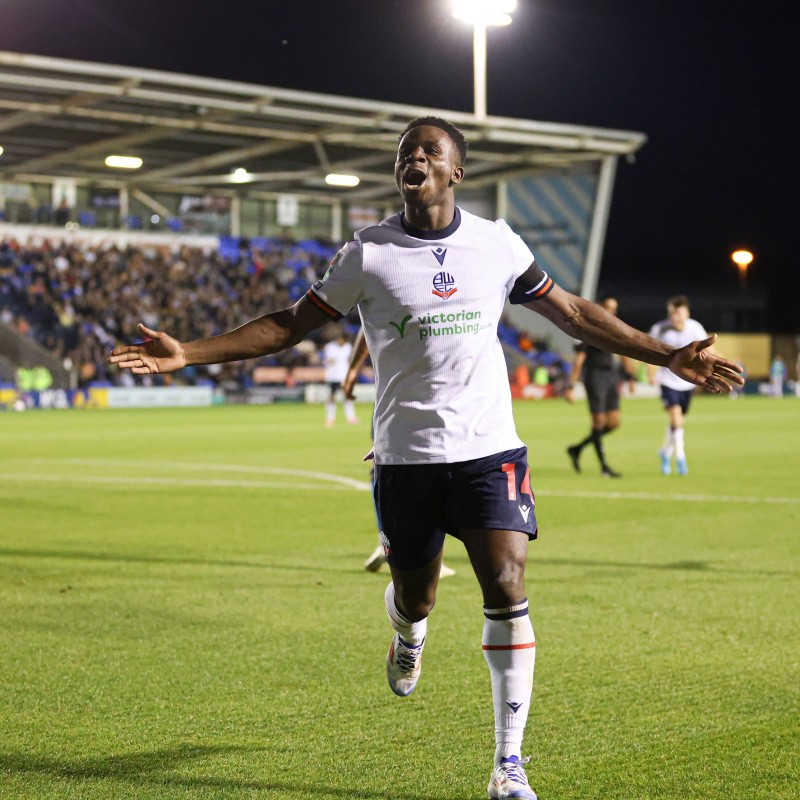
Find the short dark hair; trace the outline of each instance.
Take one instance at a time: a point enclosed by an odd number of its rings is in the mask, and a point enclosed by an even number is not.
[[[685,295],[676,295],[667,299],[667,305],[675,308],[684,307],[689,308],[689,298]]]
[[[462,132],[454,125],[448,121],[442,118],[434,116],[421,116],[410,121],[400,135],[400,141],[411,129],[421,126],[431,126],[439,128],[448,134],[448,135],[456,147],[462,165],[466,162],[468,151],[468,143]]]

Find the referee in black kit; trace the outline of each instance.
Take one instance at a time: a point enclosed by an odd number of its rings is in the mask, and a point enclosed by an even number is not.
[[[589,435],[578,443],[567,448],[568,455],[575,470],[580,473],[580,456],[584,447],[592,443],[598,458],[603,477],[618,478],[622,475],[612,469],[606,461],[602,437],[621,426],[618,385],[622,379],[632,380],[632,375],[628,369],[629,359],[625,359],[625,368],[621,376],[613,354],[581,342],[575,349],[576,356],[573,363],[570,380],[565,396],[570,403],[574,403],[573,384],[580,380],[584,383],[591,416],[591,429]],[[610,295],[603,295],[596,302],[615,317],[618,310],[618,300]]]

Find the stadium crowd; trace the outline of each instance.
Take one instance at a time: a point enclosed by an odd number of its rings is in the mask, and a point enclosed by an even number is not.
[[[337,247],[312,240],[300,242],[281,238],[229,241],[220,250],[177,245],[153,245],[122,247],[112,243],[90,245],[33,238],[23,243],[13,239],[0,239],[0,321],[36,341],[57,356],[82,388],[91,385],[130,385],[143,382],[154,385],[173,382],[248,387],[253,384],[253,371],[260,366],[312,366],[320,364],[320,350],[330,336],[324,331],[288,351],[256,361],[188,368],[177,376],[149,376],[144,380],[107,366],[106,355],[117,343],[137,340],[137,323],[143,321],[148,327],[166,330],[182,341],[216,335],[263,314],[292,305],[325,271]],[[503,320],[497,329],[501,340],[515,355],[558,380],[570,367],[560,356]],[[340,322],[351,339],[360,325],[356,314]]]

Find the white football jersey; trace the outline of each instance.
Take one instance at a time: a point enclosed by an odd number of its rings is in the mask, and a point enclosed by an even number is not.
[[[507,368],[496,330],[505,302],[517,278],[529,269],[534,259],[526,244],[501,220],[491,222],[457,208],[453,223],[441,231],[419,231],[407,227],[400,213],[361,231],[337,254],[324,278],[313,286],[307,297],[334,317],[358,307],[375,370],[376,390],[374,452],[378,464],[451,463],[478,458],[523,446],[515,430]]]
[[[662,320],[651,328],[649,335],[674,348],[680,348],[692,342],[705,339],[708,335],[702,325],[692,318],[688,318],[685,322],[683,329],[679,331],[673,327],[669,319]],[[685,391],[693,389],[695,385],[677,376],[666,367],[660,367],[657,372],[657,379],[659,384],[675,390]]]
[[[326,344],[323,349],[323,359],[325,375],[325,381],[329,383],[343,383],[347,374],[350,359],[352,352],[352,345],[346,342],[341,344],[337,341],[331,341]]]

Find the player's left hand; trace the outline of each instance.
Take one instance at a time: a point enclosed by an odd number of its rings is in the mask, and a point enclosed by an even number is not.
[[[735,386],[743,386],[742,367],[718,355],[710,349],[717,339],[716,333],[704,340],[693,342],[675,351],[666,365],[675,375],[704,388],[713,393],[726,393],[731,391]]]
[[[186,364],[186,358],[181,343],[164,332],[151,329],[140,323],[138,327],[139,332],[145,337],[145,341],[134,345],[125,345],[114,348],[107,360],[109,364],[115,364],[121,369],[128,369],[135,374],[163,374],[183,368]]]

